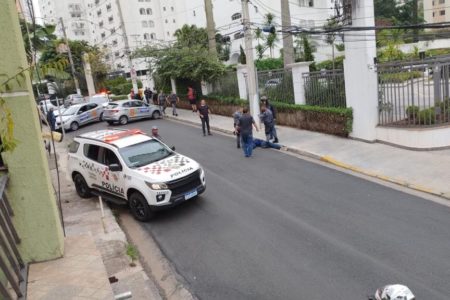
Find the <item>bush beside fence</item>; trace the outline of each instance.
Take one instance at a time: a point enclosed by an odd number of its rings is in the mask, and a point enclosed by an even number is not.
[[[330,108],[314,106],[289,104],[276,102],[270,102],[277,109],[277,124],[291,127],[330,134],[340,136],[347,137],[352,130],[353,114],[351,108]],[[249,105],[245,100],[228,97],[208,96],[204,97],[212,111],[216,114],[226,116],[230,116],[242,105]],[[191,109],[190,105],[185,96],[180,96],[180,101],[179,108]]]

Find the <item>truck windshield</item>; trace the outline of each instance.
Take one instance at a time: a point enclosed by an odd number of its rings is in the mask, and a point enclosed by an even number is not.
[[[160,160],[172,155],[173,152],[157,140],[149,140],[144,142],[126,147],[119,149],[119,152],[124,160],[128,167],[132,168],[136,168],[144,166]]]

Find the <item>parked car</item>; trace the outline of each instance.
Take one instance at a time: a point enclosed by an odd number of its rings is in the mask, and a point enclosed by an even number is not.
[[[134,120],[146,118],[151,118],[156,119],[161,117],[161,112],[159,107],[154,105],[150,105],[140,100],[120,100],[118,101],[110,102],[106,107],[104,111],[103,120],[107,121],[111,125],[116,122],[122,125],[126,125],[129,121]]]
[[[269,79],[265,84],[265,88],[274,88],[280,85],[282,80],[280,79],[282,78],[272,78],[274,79]]]
[[[178,153],[160,141],[142,133],[138,130],[115,130],[102,130],[82,134],[76,137],[69,147],[68,169],[78,194],[81,198],[90,198],[93,194],[100,195],[105,199],[115,203],[128,204],[132,214],[138,221],[148,221],[157,210],[168,208],[196,197],[205,191],[206,185],[204,171],[198,163],[192,159]]]
[[[89,97],[88,103],[94,103],[100,105],[104,107],[106,107],[109,103],[111,101],[108,95],[109,94],[102,93],[101,94],[97,94],[93,96]]]
[[[81,95],[75,94],[71,94],[67,96],[65,100],[65,103],[69,105],[80,104],[84,103],[86,102],[83,96]]]
[[[60,130],[63,125],[65,130],[71,130],[75,131],[81,126],[85,125],[92,122],[101,121],[103,116],[103,107],[94,103],[89,103],[85,104],[78,104],[71,106],[64,110],[61,114],[61,118],[58,116],[56,119],[56,124],[55,129]],[[61,119],[62,117],[62,125],[61,123]]]

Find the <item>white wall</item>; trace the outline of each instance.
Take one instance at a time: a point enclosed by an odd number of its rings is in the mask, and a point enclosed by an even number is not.
[[[376,132],[377,140],[396,145],[416,149],[429,149],[446,147],[450,147],[450,126],[445,127],[423,128],[402,128],[380,127],[376,127]]]

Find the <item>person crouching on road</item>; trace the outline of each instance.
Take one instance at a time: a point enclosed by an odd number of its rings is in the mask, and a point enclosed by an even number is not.
[[[240,148],[240,140],[241,138],[239,129],[238,124],[239,119],[242,115],[242,107],[239,107],[239,109],[233,113],[234,127],[234,133],[236,136],[237,148]]]
[[[176,104],[179,103],[179,98],[173,90],[170,95],[167,97],[167,101],[172,107],[172,112],[173,116],[178,116],[176,108]]]
[[[253,145],[253,128],[254,126],[257,131],[259,131],[258,127],[255,122],[253,117],[251,115],[248,107],[243,108],[243,113],[241,117],[239,118],[238,125],[241,136],[241,142],[245,157],[249,157],[252,155]]]
[[[205,100],[201,100],[201,104],[199,108],[198,106],[198,113],[201,120],[202,126],[203,136],[206,136],[205,126],[205,124],[207,129],[208,135],[212,135],[210,131],[209,116],[209,115],[211,112],[211,111],[207,105]]]
[[[269,142],[271,138],[273,133],[274,121],[272,113],[266,106],[262,106],[261,108],[261,112],[260,117],[262,123],[263,121],[265,128],[266,141]],[[275,134],[275,139],[276,137],[276,132]]]
[[[261,99],[261,106],[264,106],[270,110],[273,116],[273,125],[272,130],[270,134],[270,138],[273,139],[273,143],[278,143],[279,141],[277,137],[276,126],[275,128],[276,122],[276,111],[273,105],[270,104],[268,99],[267,96],[262,96]]]

